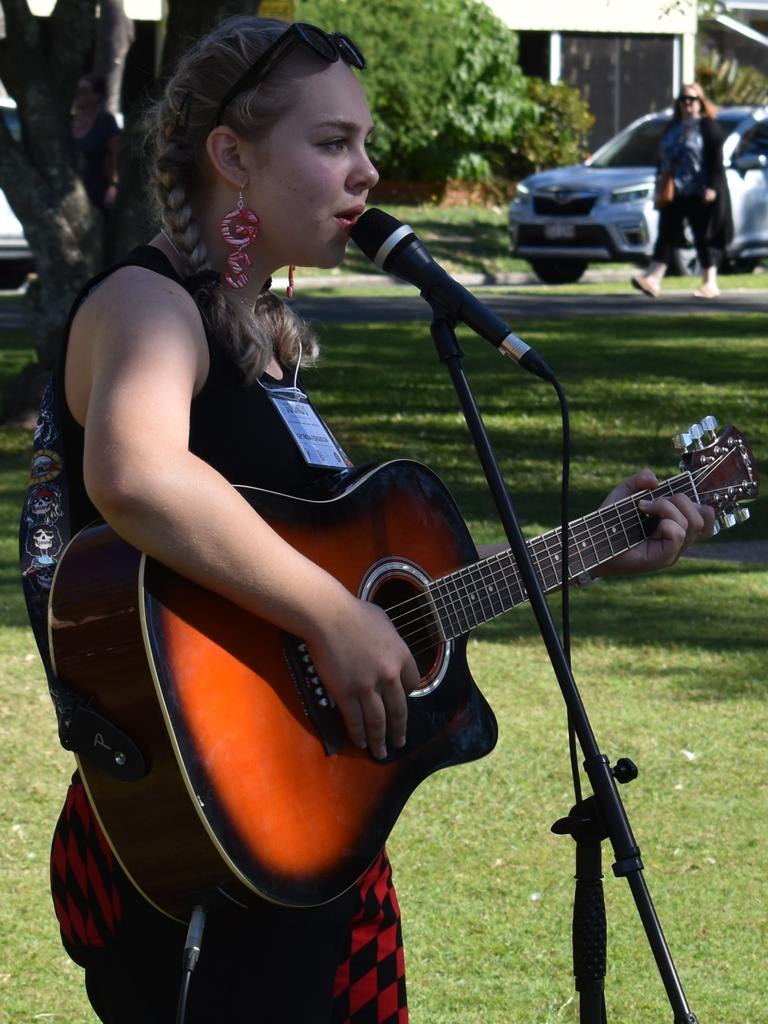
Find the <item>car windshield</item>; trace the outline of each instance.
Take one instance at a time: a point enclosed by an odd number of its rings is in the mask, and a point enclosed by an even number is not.
[[[647,167],[656,165],[658,161],[659,145],[664,131],[671,120],[670,116],[660,116],[640,123],[632,129],[621,133],[602,148],[590,163],[591,167],[606,168]],[[744,119],[744,111],[726,110],[718,112],[717,119],[725,136],[731,133],[739,122]]]
[[[671,118],[661,117],[640,123],[634,128],[621,134],[606,144],[591,162],[591,166],[602,168],[646,167],[656,165],[658,158],[659,146],[662,135]]]

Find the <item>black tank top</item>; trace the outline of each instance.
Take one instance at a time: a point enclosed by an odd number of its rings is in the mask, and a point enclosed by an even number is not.
[[[229,482],[295,495],[322,495],[339,475],[336,470],[313,467],[307,464],[263,385],[276,382],[268,375],[248,386],[227,354],[206,331],[210,358],[210,368],[205,384],[191,404],[189,447],[191,451],[221,473]],[[54,378],[54,394],[60,414],[69,497],[71,528],[73,533],[100,516],[87,496],[83,481],[84,430],[69,412],[64,392],[64,370],[68,340],[73,318],[82,301],[110,274],[123,266],[140,266],[184,285],[165,255],[156,247],[144,246],[133,250],[125,259],[91,280],[80,292],[73,306]],[[293,375],[286,372],[281,383],[293,383]]]

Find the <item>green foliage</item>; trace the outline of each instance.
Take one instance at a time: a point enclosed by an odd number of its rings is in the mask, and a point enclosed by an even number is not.
[[[577,163],[584,159],[588,152],[587,145],[588,133],[595,120],[579,91],[565,83],[552,84],[537,78],[528,78],[526,84],[528,99],[537,106],[538,116],[534,122],[525,125],[522,131],[518,134],[512,147],[507,166],[509,175],[514,180],[536,171],[550,167]]]
[[[768,76],[753,66],[741,66],[736,59],[726,59],[713,50],[699,59],[696,69],[696,77],[710,100],[719,105],[734,104],[765,104],[768,100]]]
[[[536,109],[526,94],[524,77],[515,64],[518,37],[477,0],[428,0],[416,6],[407,0],[372,0],[298,0],[296,17],[346,32],[362,47],[370,66],[363,75],[378,132],[371,152],[384,177],[442,182],[459,177],[472,181],[488,178],[520,129],[535,120]]]

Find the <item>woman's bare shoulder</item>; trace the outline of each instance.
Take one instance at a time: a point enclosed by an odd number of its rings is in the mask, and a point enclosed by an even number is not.
[[[125,345],[127,341],[150,344],[159,338],[167,344],[174,339],[187,341],[206,351],[205,331],[198,307],[181,283],[147,268],[136,266],[127,266],[118,269],[97,285],[83,301],[74,318],[70,335],[70,345]]]
[[[139,381],[144,392],[155,379],[186,383],[190,394],[197,394],[207,378],[210,357],[204,326],[197,305],[180,283],[143,267],[129,266],[117,270],[94,288],[78,309],[70,330],[65,367],[65,388],[70,409],[77,420],[84,424],[94,386],[110,389],[127,380]]]

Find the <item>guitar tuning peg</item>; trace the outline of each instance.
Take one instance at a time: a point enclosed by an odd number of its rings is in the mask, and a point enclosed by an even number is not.
[[[674,447],[684,452],[689,450],[693,444],[693,439],[689,432],[683,432],[673,437],[673,443]]]
[[[729,529],[733,527],[737,524],[737,518],[734,512],[722,512],[719,517],[720,524],[723,529]]]
[[[704,430],[701,424],[696,423],[689,426],[688,432],[692,439],[693,447],[699,449],[703,447],[701,439],[704,434]]]
[[[721,531],[722,528],[718,517],[716,517],[714,521],[713,528],[713,536],[717,536]]]
[[[736,507],[735,512],[735,516],[738,523],[743,523],[747,521],[751,518],[751,513],[749,508],[740,507]]]
[[[711,443],[716,439],[718,427],[719,425],[716,417],[709,415],[702,418],[700,422],[700,426],[703,432],[706,436],[706,440]]]

